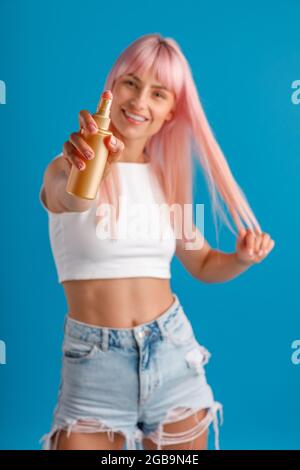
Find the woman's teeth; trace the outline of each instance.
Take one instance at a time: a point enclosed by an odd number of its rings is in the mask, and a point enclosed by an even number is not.
[[[123,110],[124,113],[127,118],[136,122],[143,122],[147,120],[147,119],[136,115],[129,112],[125,110]]]

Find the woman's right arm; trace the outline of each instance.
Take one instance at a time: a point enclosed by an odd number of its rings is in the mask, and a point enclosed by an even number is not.
[[[80,212],[88,210],[94,202],[67,193],[66,187],[72,165],[76,165],[79,170],[84,170],[85,166],[84,161],[89,160],[86,155],[86,151],[91,152],[94,159],[93,151],[82,137],[81,132],[75,132],[70,135],[70,139],[64,143],[62,154],[50,162],[44,173],[43,186],[41,195],[46,199],[46,204],[49,210],[56,213],[67,212]],[[116,138],[116,145],[111,144],[113,135],[108,139],[103,140],[110,153],[109,153],[103,176],[104,179],[109,171],[110,164],[114,161],[118,160],[122,154],[124,147],[123,142]],[[83,109],[79,114],[80,127],[91,133],[95,133],[98,129],[97,124],[90,113]],[[84,168],[79,167],[83,162]]]
[[[63,157],[60,156],[51,161],[46,169],[44,175],[42,195],[45,199],[46,205],[50,211],[55,213],[70,212],[81,212],[89,209],[93,201],[80,198],[74,195],[69,194],[66,190],[66,187],[68,179],[68,174],[64,169]]]

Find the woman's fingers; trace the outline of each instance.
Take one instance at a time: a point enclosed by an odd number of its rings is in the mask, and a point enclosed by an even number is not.
[[[79,113],[79,120],[80,128],[84,128],[87,132],[94,133],[96,133],[98,130],[98,126],[92,115],[86,110],[81,110]]]
[[[246,233],[245,241],[246,247],[250,255],[253,255],[255,250],[255,235],[249,230],[247,230],[247,235]]]
[[[85,164],[83,160],[79,155],[74,145],[68,141],[64,143],[63,148],[63,158],[67,159],[70,163],[75,165],[78,169],[82,170],[85,168]]]
[[[90,160],[94,157],[94,151],[78,133],[75,132],[70,135],[69,141],[71,142],[78,152],[83,159]]]
[[[270,252],[275,246],[275,242],[268,233],[264,232],[254,234],[249,228],[246,232],[245,230],[240,231],[239,236],[237,240],[236,246],[237,254],[238,258],[244,262],[249,263],[258,263],[262,261]]]
[[[104,142],[109,151],[109,155],[108,158],[110,163],[111,163],[118,160],[121,156],[124,150],[125,146],[123,142],[119,139],[112,135],[110,135],[104,139]]]
[[[259,255],[265,254],[268,250],[268,247],[270,243],[271,238],[269,234],[267,233],[263,233],[262,240],[260,248]]]
[[[84,170],[86,166],[84,162],[91,159],[94,157],[94,153],[93,149],[89,146],[82,136],[80,132],[73,132],[70,136],[68,141],[64,143],[63,148],[63,156],[70,164],[74,164],[79,170]],[[79,117],[80,127],[90,133],[94,133],[98,132],[98,127],[96,122],[93,118],[91,114],[86,110],[81,110],[79,113]]]
[[[94,158],[94,151],[88,144],[80,132],[74,132],[70,134],[69,140],[64,143],[63,148],[63,157],[68,163],[66,170],[73,164],[80,170],[84,170],[86,166],[85,162]],[[109,152],[108,155],[106,165],[103,176],[105,176],[109,171],[109,165],[113,162],[117,161],[121,156],[125,147],[124,143],[119,139],[112,135],[110,135],[103,139]],[[79,119],[81,128],[88,132],[93,133],[97,132],[99,130],[96,122],[87,110],[81,110],[79,114]]]

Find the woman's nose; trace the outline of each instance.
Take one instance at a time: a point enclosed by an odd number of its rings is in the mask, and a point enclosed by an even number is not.
[[[147,106],[147,98],[146,93],[140,92],[138,92],[135,97],[132,101],[133,106],[136,107],[137,110],[141,110],[146,108]]]

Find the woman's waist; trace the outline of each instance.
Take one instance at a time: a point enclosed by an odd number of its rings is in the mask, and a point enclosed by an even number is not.
[[[149,278],[125,278],[121,279],[102,279],[67,281],[63,282],[68,308],[68,316],[82,322],[107,327],[126,328],[130,328],[154,319],[170,306],[174,300],[169,279]]]

